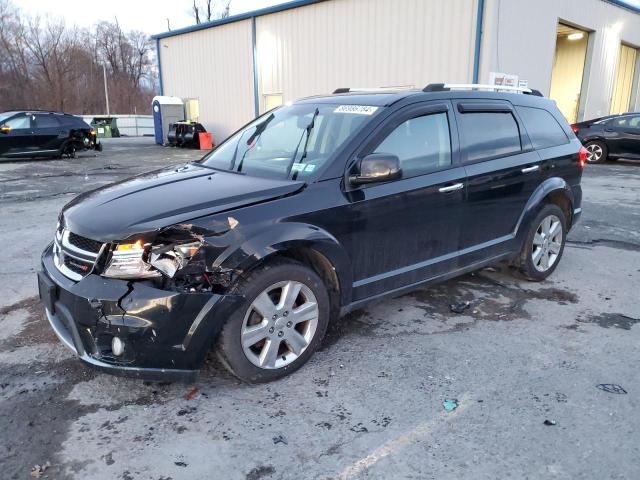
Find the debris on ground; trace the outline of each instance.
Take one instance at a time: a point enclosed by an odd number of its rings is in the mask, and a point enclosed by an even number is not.
[[[196,394],[198,393],[198,389],[194,387],[186,394],[184,398],[188,401],[193,399]]]
[[[51,467],[51,463],[47,461],[45,464],[41,465],[37,465],[33,466],[30,473],[32,477],[37,478],[41,478],[41,477],[47,469]]]
[[[182,409],[177,412],[177,416],[184,416],[192,413],[196,411],[197,409],[194,407],[187,407],[189,408]]]
[[[187,467],[189,465],[186,463],[181,461],[177,461],[173,463],[177,466],[183,467]]]
[[[443,403],[443,405],[444,409],[448,412],[450,412],[454,410],[458,407],[458,400],[456,399],[445,399]]]
[[[622,386],[615,384],[599,384],[595,386],[597,388],[608,393],[619,394],[627,394],[627,392]]]
[[[274,445],[277,444],[281,443],[285,445],[289,445],[288,444],[287,438],[282,435],[277,435],[279,436],[273,437],[273,441]]]
[[[552,420],[546,419],[543,423],[548,426],[553,426],[557,424],[558,423],[554,420]]]
[[[466,302],[462,302],[450,304],[450,310],[455,313],[460,314],[470,307],[470,302],[468,301],[464,301]]]

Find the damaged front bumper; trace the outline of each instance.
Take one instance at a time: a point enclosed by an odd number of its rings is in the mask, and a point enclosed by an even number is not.
[[[159,289],[150,282],[113,279],[91,274],[76,282],[62,275],[54,265],[52,247],[48,246],[42,257],[42,270],[37,274],[40,297],[45,306],[47,317],[53,329],[62,342],[71,349],[87,364],[110,373],[152,380],[170,380],[192,381],[196,376],[212,344],[226,319],[236,309],[241,297],[207,292],[187,292]],[[117,336],[124,344],[124,352],[116,356],[112,350],[112,339]]]

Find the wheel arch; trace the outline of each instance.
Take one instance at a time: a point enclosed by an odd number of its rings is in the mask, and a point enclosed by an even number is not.
[[[515,229],[515,234],[518,239],[522,240],[527,231],[526,227],[536,215],[541,205],[548,203],[559,205],[565,214],[567,222],[567,230],[571,227],[573,216],[574,195],[572,190],[565,180],[559,177],[551,177],[542,182],[530,197],[522,212]]]
[[[300,223],[280,223],[246,240],[241,244],[227,250],[221,259],[219,258],[215,265],[222,269],[233,270],[243,276],[270,261],[280,258],[287,258],[298,261],[312,269],[320,276],[327,287],[331,301],[332,314],[338,311],[340,307],[350,302],[352,281],[351,268],[351,263],[346,251],[336,238],[324,230],[312,225]]]

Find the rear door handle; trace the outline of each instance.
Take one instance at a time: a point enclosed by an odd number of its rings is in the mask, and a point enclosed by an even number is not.
[[[524,174],[533,172],[539,170],[539,166],[537,165],[529,167],[527,167],[522,169],[521,172]]]
[[[437,190],[441,193],[447,193],[459,190],[463,188],[465,184],[461,183],[457,183],[449,186],[441,187]]]

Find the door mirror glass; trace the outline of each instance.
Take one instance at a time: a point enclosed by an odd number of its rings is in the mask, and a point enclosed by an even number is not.
[[[10,132],[11,131],[11,127],[5,124],[4,124],[0,126],[0,132],[6,134]]]
[[[349,176],[350,183],[356,185],[394,180],[401,178],[402,172],[398,156],[392,154],[380,153],[373,153],[363,158],[359,164],[359,173]]]

